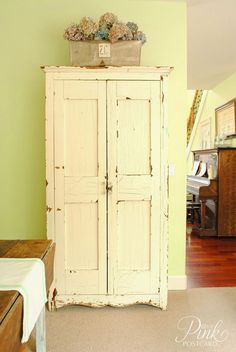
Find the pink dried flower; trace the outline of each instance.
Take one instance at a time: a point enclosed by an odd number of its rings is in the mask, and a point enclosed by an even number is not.
[[[84,34],[86,38],[88,38],[92,36],[94,36],[98,29],[98,23],[91,18],[89,17],[83,17],[80,22],[79,25],[79,30]]]
[[[113,43],[119,40],[119,39],[124,40],[132,40],[133,38],[133,36],[131,31],[124,23],[118,22],[120,23],[116,23],[111,27],[109,35],[109,40]]]
[[[99,27],[107,27],[109,29],[111,28],[113,24],[118,22],[118,20],[117,16],[112,13],[108,12],[106,13],[100,17],[99,23]]]
[[[68,40],[75,41],[84,40],[83,35],[79,29],[79,26],[76,24],[72,24],[67,28],[66,29],[64,33],[64,38]]]

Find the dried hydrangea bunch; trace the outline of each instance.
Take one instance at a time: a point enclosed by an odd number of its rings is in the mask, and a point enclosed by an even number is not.
[[[112,13],[108,13],[110,12],[106,13],[100,17],[99,22],[99,26],[101,27],[105,27],[109,29],[113,26],[113,24],[117,23],[118,21],[118,20],[117,16]]]
[[[138,30],[138,24],[131,22],[123,23],[118,20],[117,16],[112,13],[107,12],[100,17],[99,21],[95,21],[90,17],[83,17],[79,24],[73,24],[66,28],[64,34],[64,38],[68,40],[74,41],[89,40],[108,40],[113,43],[119,40],[136,40],[141,41],[143,45],[146,41],[146,37],[143,32]]]
[[[120,23],[114,23],[110,30],[108,39],[113,43],[119,40],[119,39],[124,40],[133,40],[133,36],[131,31],[127,26],[126,24]]]
[[[89,38],[88,39],[91,37],[94,38],[94,36],[98,29],[99,28],[98,23],[91,18],[89,17],[83,17],[80,22],[78,26],[80,31],[84,34],[85,38]]]

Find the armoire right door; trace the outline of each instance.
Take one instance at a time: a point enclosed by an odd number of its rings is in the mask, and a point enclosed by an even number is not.
[[[160,81],[107,81],[107,131],[108,141],[107,145],[108,161],[108,295],[155,294],[159,292],[160,270],[160,196],[161,187],[160,182],[161,125],[160,118]]]

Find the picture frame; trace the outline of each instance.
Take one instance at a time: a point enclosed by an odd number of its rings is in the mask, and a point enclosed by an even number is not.
[[[236,117],[235,119],[236,113],[236,98],[234,98],[223,105],[215,109],[215,128],[216,136],[225,138],[235,136],[236,134]]]

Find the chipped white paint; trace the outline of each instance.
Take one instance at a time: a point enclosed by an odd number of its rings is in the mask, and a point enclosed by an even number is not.
[[[160,163],[161,167],[160,174],[160,182],[162,189],[160,193],[161,201],[161,205],[160,234],[161,232],[160,241],[160,302],[160,306],[165,310],[167,306],[168,280],[168,236],[165,234],[168,234],[169,214],[169,184],[168,151],[168,113],[167,109],[168,105],[167,100],[167,93],[168,77],[162,77],[161,82],[161,97],[162,105],[161,103],[160,121],[161,129],[160,133],[161,145],[161,156]]]
[[[47,205],[54,210],[48,211],[48,237],[56,240],[55,286],[58,292],[56,299],[57,306],[76,303],[95,306],[108,305],[120,306],[136,303],[151,304],[165,309],[167,301],[167,245],[168,223],[168,181],[166,95],[166,81],[170,68],[156,68],[134,67],[92,69],[65,67],[45,67],[47,81],[46,125],[47,139]]]
[[[55,211],[54,206],[54,145],[53,147],[54,142],[53,135],[54,121],[53,114],[54,116],[53,95],[53,86],[54,82],[52,73],[48,73],[46,76],[46,95],[45,99],[46,117],[45,116],[46,124],[46,197],[47,209],[46,207],[47,213],[47,238],[55,240],[54,219],[55,215],[54,212]]]
[[[58,283],[57,288],[60,292],[70,294],[77,292],[88,294],[93,293],[102,294],[106,293],[106,273],[107,269],[106,260],[106,195],[104,188],[106,173],[106,119],[106,83],[102,81],[83,82],[74,80],[71,85],[66,81],[58,80],[55,86],[55,97],[54,101],[55,111],[55,163],[58,167],[55,171],[55,203],[56,213],[55,222],[57,243],[60,248],[60,254],[56,268],[60,268],[57,272]]]
[[[130,295],[108,295],[110,294],[104,295],[78,295],[58,295],[56,302],[56,308],[63,307],[65,305],[78,304],[86,306],[95,307],[102,307],[107,305],[115,307],[121,307],[128,306],[134,304],[146,304],[158,307],[160,307],[160,298],[159,294],[151,295],[143,295],[139,294],[135,295],[136,294]]]
[[[158,133],[160,121],[158,111],[160,111],[160,102],[157,98],[160,94],[160,81],[153,82],[147,81],[126,82],[108,82],[108,178],[113,186],[113,192],[109,193],[108,198],[108,252],[110,253],[108,266],[113,269],[109,273],[109,283],[108,290],[109,294],[155,294],[159,285],[159,276],[160,272],[159,261],[159,249],[160,227],[159,218],[161,206],[160,199],[160,137]],[[151,129],[155,129],[157,134],[155,138],[151,138]]]

